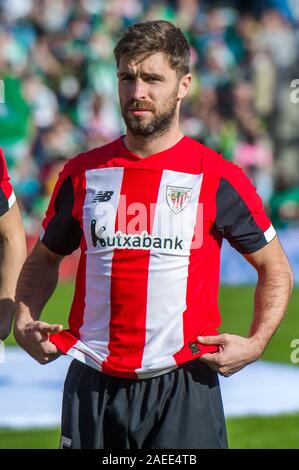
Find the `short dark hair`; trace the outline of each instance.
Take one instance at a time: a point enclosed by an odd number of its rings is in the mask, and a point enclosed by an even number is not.
[[[121,37],[114,50],[114,54],[118,68],[119,66],[120,58],[124,55],[135,57],[142,54],[153,54],[161,51],[167,58],[171,68],[175,70],[179,78],[190,72],[190,50],[189,45],[184,35],[180,29],[176,27],[170,22],[162,20],[156,20],[139,23],[128,27]]]

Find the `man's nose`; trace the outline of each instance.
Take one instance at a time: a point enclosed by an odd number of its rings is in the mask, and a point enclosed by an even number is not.
[[[147,87],[145,82],[140,78],[136,78],[132,87],[132,98],[139,100],[146,99],[147,97]]]

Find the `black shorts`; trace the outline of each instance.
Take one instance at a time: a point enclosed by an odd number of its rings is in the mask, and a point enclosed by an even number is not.
[[[71,364],[65,381],[62,414],[61,448],[128,449],[182,449],[227,448],[226,429],[221,396],[217,374],[205,364],[196,359],[166,374],[147,379],[130,379],[114,377],[100,372],[75,360]]]

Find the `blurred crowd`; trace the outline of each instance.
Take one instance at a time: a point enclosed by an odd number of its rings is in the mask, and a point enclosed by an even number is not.
[[[59,171],[65,161],[80,152],[103,144],[119,136],[125,130],[119,110],[116,73],[113,50],[122,30],[131,24],[149,19],[163,19],[171,21],[182,29],[191,45],[193,79],[191,91],[182,108],[182,128],[185,133],[222,153],[225,158],[235,162],[242,167],[255,184],[276,227],[299,226],[299,4],[296,0],[209,1],[199,0],[156,1],[137,0],[0,0],[0,78],[5,84],[5,95],[0,103],[0,146],[4,149],[12,181],[21,206],[27,232],[32,235],[38,231]]]

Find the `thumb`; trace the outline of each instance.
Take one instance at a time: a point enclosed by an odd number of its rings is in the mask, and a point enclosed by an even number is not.
[[[198,336],[197,339],[200,343],[210,345],[220,345],[225,343],[225,339],[224,339],[223,335],[217,335],[213,336]]]
[[[63,330],[63,325],[59,324],[52,324],[54,325],[44,322],[40,321],[36,323],[34,327],[34,330],[40,332],[40,333],[49,334],[57,333]]]

